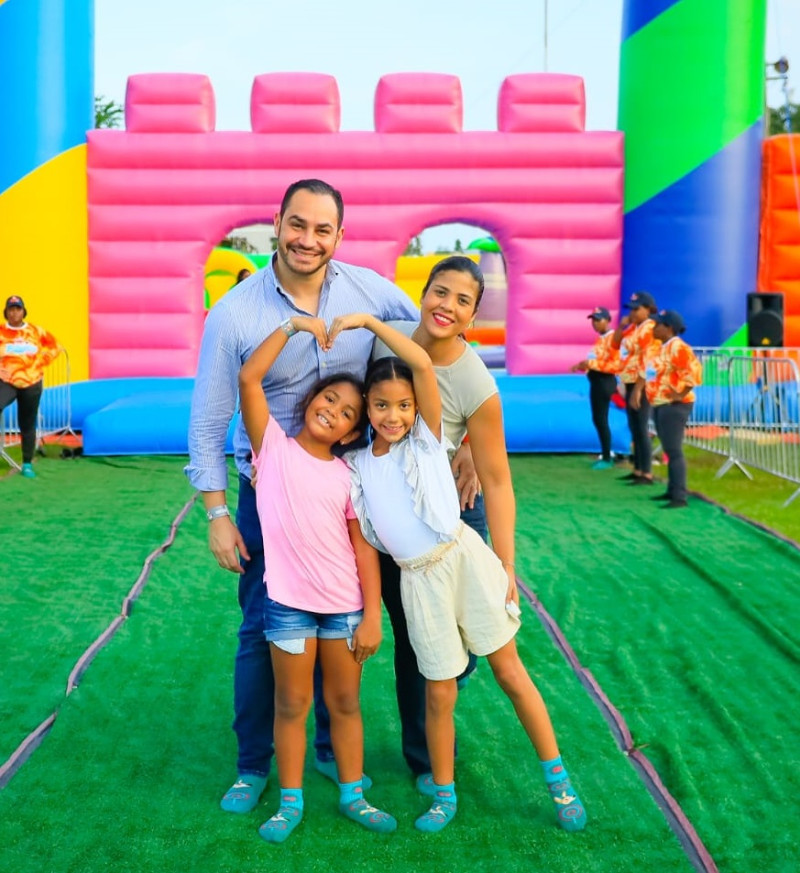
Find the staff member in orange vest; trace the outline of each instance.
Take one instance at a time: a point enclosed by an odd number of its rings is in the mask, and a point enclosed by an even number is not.
[[[686,425],[693,408],[695,397],[693,389],[702,383],[702,367],[690,346],[678,336],[685,331],[685,324],[680,314],[673,310],[663,310],[654,316],[653,336],[661,342],[661,347],[648,366],[646,389],[647,397],[653,409],[657,434],[668,459],[668,485],[666,493],[652,499],[667,501],[663,508],[670,509],[687,507],[687,466],[683,448]]]
[[[629,315],[621,319],[611,341],[613,346],[620,350],[622,361],[620,378],[625,386],[626,410],[633,443],[633,471],[624,478],[634,485],[652,485],[652,449],[649,431],[650,407],[644,392],[646,361],[654,349],[649,349],[653,342],[653,314],[658,310],[653,296],[645,291],[640,291],[633,294],[624,306],[630,310]]]
[[[592,464],[592,469],[599,470],[614,468],[611,453],[611,433],[608,421],[610,401],[616,390],[616,375],[621,367],[619,350],[612,345],[614,331],[610,330],[611,316],[609,310],[603,307],[596,307],[588,317],[599,336],[587,358],[570,367],[572,372],[586,372],[590,388],[590,405],[593,423],[600,439],[602,457]]]
[[[0,412],[16,400],[22,447],[22,475],[28,478],[35,478],[32,462],[35,450],[37,416],[43,388],[43,370],[60,354],[61,349],[54,336],[42,328],[26,322],[27,311],[21,297],[12,294],[6,301],[3,314],[7,322],[0,327]]]

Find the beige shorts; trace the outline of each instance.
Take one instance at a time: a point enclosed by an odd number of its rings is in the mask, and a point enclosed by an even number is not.
[[[411,643],[417,657],[419,672],[429,680],[443,680],[458,677],[467,666],[468,650],[479,656],[489,655],[503,647],[514,637],[520,625],[520,620],[509,615],[505,607],[508,577],[499,559],[475,531],[462,523],[454,540],[440,545],[419,558],[397,562],[401,569],[401,595]]]

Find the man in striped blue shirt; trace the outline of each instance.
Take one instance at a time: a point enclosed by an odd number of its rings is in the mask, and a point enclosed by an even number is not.
[[[254,491],[250,483],[250,446],[240,420],[234,436],[235,462],[239,477],[239,497],[235,525],[226,506],[227,470],[224,443],[237,404],[239,368],[264,338],[294,315],[316,316],[330,324],[335,316],[367,311],[382,320],[418,320],[418,312],[404,292],[373,271],[331,260],[344,234],[342,194],[322,180],[300,180],[288,188],[274,221],[278,248],[270,264],[235,287],[211,310],[207,318],[200,352],[189,427],[189,463],[185,470],[192,485],[201,492],[209,521],[209,546],[220,566],[239,574],[239,601],[243,614],[234,674],[234,728],[238,742],[238,779],[221,801],[223,810],[248,813],[255,806],[266,784],[273,748],[274,688],[271,664],[263,627],[264,583],[264,557]],[[319,377],[343,371],[364,377],[374,338],[366,329],[342,333],[330,351],[323,353],[311,333],[298,333],[273,365],[263,383],[271,413],[290,436],[301,428],[295,407]],[[315,743],[318,769],[335,780],[337,775],[324,713]]]

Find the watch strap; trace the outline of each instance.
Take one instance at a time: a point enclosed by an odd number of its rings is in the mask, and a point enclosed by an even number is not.
[[[286,318],[280,325],[281,330],[290,338],[295,335],[298,331],[294,326],[292,322],[291,318]]]
[[[227,504],[222,504],[220,505],[212,506],[205,512],[209,521],[225,516],[231,516]]]

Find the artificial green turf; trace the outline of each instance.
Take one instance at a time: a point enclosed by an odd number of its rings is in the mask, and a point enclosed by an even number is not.
[[[529,608],[518,642],[547,699],[565,756],[584,798],[592,824],[584,834],[570,835],[558,830],[533,752],[483,663],[461,698],[459,709],[459,815],[441,836],[422,836],[412,829],[412,820],[426,808],[402,762],[392,688],[390,640],[366,669],[363,695],[367,741],[367,767],[376,784],[369,797],[399,817],[400,830],[387,838],[364,833],[337,813],[335,788],[310,769],[307,777],[307,818],[285,847],[268,846],[257,837],[257,826],[272,813],[278,792],[273,780],[263,803],[250,815],[239,817],[219,812],[218,799],[233,779],[234,743],[230,728],[231,671],[237,620],[235,577],[216,568],[205,550],[206,524],[199,509],[188,516],[172,548],[155,563],[153,573],[130,620],[90,667],[79,688],[63,703],[51,734],[0,795],[0,869],[20,871],[161,871],[166,866],[178,870],[225,871],[256,867],[312,870],[434,869],[448,871],[519,870],[535,866],[555,871],[690,870],[680,846],[624,756],[617,749],[606,725]],[[142,489],[153,489],[153,478],[141,475]],[[161,540],[161,531],[142,550],[148,552]],[[172,506],[177,513],[184,494]]]
[[[3,666],[3,681],[0,685],[0,760],[4,761],[24,738],[57,708],[63,700],[68,675],[81,654],[120,612],[122,601],[135,581],[148,554],[166,540],[173,517],[194,492],[180,474],[180,458],[126,458],[36,459],[37,479],[30,480],[14,474],[0,480],[0,513],[4,556],[0,594],[0,662]]]
[[[527,606],[519,646],[548,702],[566,759],[587,806],[591,822],[585,834],[568,835],[555,828],[536,762],[484,663],[459,701],[459,815],[443,835],[423,838],[410,824],[424,808],[401,759],[390,671],[390,640],[365,671],[364,696],[368,770],[377,783],[369,797],[400,818],[399,833],[383,838],[363,833],[336,813],[336,789],[311,770],[307,778],[307,819],[284,847],[267,846],[257,837],[257,825],[271,814],[278,793],[273,781],[259,810],[243,818],[220,813],[217,799],[232,781],[235,747],[229,727],[232,659],[237,621],[235,577],[216,568],[206,550],[206,523],[199,508],[191,512],[171,549],[159,561],[132,616],[61,707],[53,731],[0,795],[0,870],[61,871],[239,870],[253,865],[308,870],[436,869],[454,871],[540,868],[559,871],[690,870],[690,864],[597,711]],[[664,512],[647,499],[655,489],[626,487],[612,471],[592,472],[585,457],[512,456],[518,503],[518,570],[559,623],[583,664],[592,671],[685,811],[723,871],[796,870],[793,822],[797,816],[798,637],[800,561],[797,550],[695,499],[687,511]],[[72,578],[61,569],[83,555],[84,583],[35,609],[25,595],[25,583],[4,586],[2,617],[8,629],[25,623],[7,680],[17,693],[3,702],[13,713],[26,697],[36,697],[41,718],[95,626],[83,623],[84,604],[110,621],[121,600],[111,574],[125,593],[140,571],[129,553],[118,563],[119,542],[107,532],[132,505],[152,502],[158,521],[126,533],[141,559],[157,547],[190,492],[180,476],[181,459],[129,459],[107,463],[85,460],[41,463],[39,480],[0,481],[0,501],[8,485],[41,488],[34,503],[55,507],[65,492],[82,525],[70,528],[74,546],[59,535],[66,516],[54,513],[23,535],[34,545],[41,578]],[[56,632],[74,621],[78,626],[61,658],[50,656]],[[100,593],[108,593],[108,609],[93,606]],[[13,505],[34,493],[16,490]]]
[[[642,747],[688,815],[722,870],[748,871],[754,866],[786,872],[797,868],[794,830],[786,825],[798,812],[800,754],[793,740],[800,709],[800,551],[705,502],[692,498],[687,510],[669,511],[648,499],[661,488],[631,487],[617,479],[621,471],[592,471],[586,458],[514,455],[512,465],[520,510],[517,526],[522,576],[529,578],[576,651],[627,720],[636,744]]]
[[[686,452],[689,464],[690,487],[733,511],[765,525],[800,544],[800,495],[787,506],[783,506],[797,491],[800,485],[779,478],[759,470],[748,468],[753,479],[749,479],[737,468],[731,468],[719,479],[717,475],[723,466],[725,457],[688,446]],[[794,445],[793,450],[800,452],[800,446]]]

